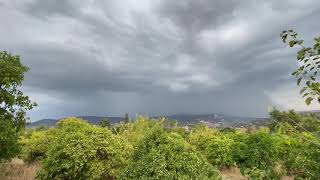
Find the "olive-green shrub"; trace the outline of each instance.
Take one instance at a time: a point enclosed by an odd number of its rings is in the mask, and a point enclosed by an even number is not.
[[[190,144],[194,145],[199,152],[205,156],[210,163],[214,166],[221,167],[232,166],[234,163],[232,156],[231,149],[233,144],[233,140],[232,136],[227,133],[228,132],[223,133],[211,128],[209,128],[205,126],[198,126],[193,129],[192,130],[188,137],[188,142],[189,140]],[[231,135],[234,132],[230,132]]]
[[[275,134],[273,138],[277,146],[277,150],[279,155],[279,161],[282,161],[287,170],[288,174],[297,177],[309,179],[320,179],[320,146],[316,144],[310,142],[315,139],[310,138],[308,141],[308,137],[303,134],[299,134],[299,136],[304,136],[305,139],[301,139],[298,137],[294,137],[283,134]]]
[[[38,175],[38,179],[75,179],[79,180],[92,179],[112,179],[117,178],[121,171],[127,164],[132,151],[132,147],[127,141],[120,137],[112,134],[109,130],[105,128],[95,127],[82,120],[75,118],[69,118],[58,122],[57,127],[59,130],[56,139],[49,149],[47,155],[42,164],[42,169]]]
[[[232,146],[232,150],[233,158],[239,167],[242,174],[249,176],[254,179],[265,178],[271,178],[277,175],[273,172],[273,167],[275,167],[278,160],[278,156],[276,146],[270,134],[262,132],[258,132],[253,134],[239,134],[239,137],[236,137],[234,145]]]
[[[232,155],[232,146],[234,142],[233,139],[225,135],[222,135],[218,136],[217,134],[217,136],[209,140],[207,144],[203,153],[211,164],[215,166],[222,167],[228,167],[234,165],[234,161]]]
[[[206,161],[207,160],[197,152],[177,133],[168,133],[163,130],[162,127],[155,127],[152,131],[148,133],[138,145],[129,164],[125,169],[121,175],[121,179],[195,179],[218,179],[217,170]]]
[[[28,162],[36,161],[37,160],[41,160],[45,157],[46,153],[51,145],[52,144],[54,143],[55,137],[57,133],[57,130],[53,128],[46,130],[41,130],[33,131],[30,136],[31,137],[25,136],[21,136],[19,142],[22,146],[22,159]]]

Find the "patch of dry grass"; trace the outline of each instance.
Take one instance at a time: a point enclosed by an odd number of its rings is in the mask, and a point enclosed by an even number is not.
[[[238,169],[240,168],[232,167],[231,168],[225,169],[220,170],[220,176],[221,176],[223,180],[248,180],[248,178],[247,178],[241,174],[240,170]]]
[[[36,163],[27,164],[23,162],[23,160],[15,158],[9,162],[5,163],[0,166],[0,179],[3,180],[31,180],[35,179],[36,174],[40,167],[39,163],[35,162]]]

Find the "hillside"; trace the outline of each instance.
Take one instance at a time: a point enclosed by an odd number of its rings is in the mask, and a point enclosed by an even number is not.
[[[193,114],[179,114],[164,116],[162,116],[171,120],[175,120],[181,125],[185,125],[190,126],[201,123],[206,125],[210,127],[232,127],[250,123],[250,122],[255,121],[262,120],[263,118],[248,117],[232,116],[222,114],[215,113],[211,114],[201,114],[197,115]],[[91,124],[98,124],[101,119],[106,118],[110,121],[111,124],[115,124],[118,123],[123,120],[123,117],[116,117],[96,116],[77,116],[77,117],[85,120]],[[40,125],[44,125],[50,127],[54,126],[59,120],[60,119],[42,119],[37,121],[29,123],[28,127],[36,127]],[[153,116],[152,118],[156,119],[160,117],[158,116]]]

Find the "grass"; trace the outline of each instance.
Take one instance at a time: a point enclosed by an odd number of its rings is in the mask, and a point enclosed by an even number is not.
[[[1,165],[0,166],[0,179],[3,180],[34,180],[37,172],[40,168],[40,164],[36,162],[35,163],[27,164],[23,162],[23,160],[15,158],[8,162]]]
[[[240,170],[238,168],[232,167],[231,168],[225,169],[220,170],[220,176],[221,176],[223,180],[248,180],[248,178],[247,178],[241,174]]]

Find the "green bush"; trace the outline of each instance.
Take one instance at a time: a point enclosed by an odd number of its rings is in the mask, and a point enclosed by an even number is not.
[[[199,125],[194,128],[193,128],[188,137],[188,142],[196,147],[198,150],[203,151],[205,150],[207,145],[210,140],[216,137],[219,133],[217,130],[210,128],[206,127],[208,126]]]
[[[287,135],[279,134],[274,135],[274,142],[276,143],[279,156],[279,160],[282,161],[287,170],[290,175],[295,175],[293,176],[298,177],[312,179],[320,179],[320,146],[316,144],[309,143],[316,140],[304,135],[302,132],[299,136],[303,136],[305,138],[300,140],[299,137],[292,137]]]
[[[229,132],[223,131],[225,132],[220,132],[214,129],[206,127],[207,126],[196,126],[191,132],[188,137],[188,142],[189,140],[190,144],[194,145],[199,152],[202,153],[213,166],[222,167],[231,166],[235,163],[234,162],[232,158],[231,148],[233,144],[233,140],[232,136],[235,132]]]
[[[217,171],[197,152],[177,133],[167,133],[160,127],[155,127],[155,129],[148,133],[140,143],[135,151],[129,164],[121,175],[121,179],[218,179]]]
[[[273,170],[278,160],[278,156],[276,146],[270,134],[260,132],[252,134],[248,135],[241,135],[235,139],[235,142],[232,148],[233,159],[234,159],[239,167],[242,174],[247,175],[253,178],[261,177],[266,178],[266,177],[270,178],[275,176],[275,172],[274,174]]]
[[[222,167],[226,167],[234,165],[234,161],[232,155],[232,149],[231,149],[234,142],[233,139],[229,138],[230,137],[223,135],[219,135],[221,136],[217,136],[209,140],[207,144],[203,153],[211,164],[215,166]]]
[[[122,123],[115,127],[116,128],[117,128],[116,132],[120,135],[129,140],[130,143],[135,147],[136,147],[138,143],[142,140],[147,133],[153,129],[153,127],[158,126],[162,123],[155,119],[151,119],[141,116],[137,116],[137,118],[135,122]]]
[[[45,155],[52,143],[54,143],[54,140],[57,133],[57,130],[53,128],[46,130],[41,130],[33,131],[30,136],[31,137],[21,136],[19,142],[22,146],[22,159],[28,162],[36,161],[37,160],[42,160],[45,156]]]
[[[107,128],[94,127],[82,120],[75,118],[71,118],[60,121],[57,126],[59,130],[56,139],[49,149],[47,155],[42,164],[42,170],[38,173],[38,178],[43,179],[112,179],[117,178],[120,172],[126,165],[131,154],[132,148],[129,143],[122,138],[112,134]]]

